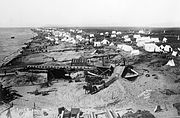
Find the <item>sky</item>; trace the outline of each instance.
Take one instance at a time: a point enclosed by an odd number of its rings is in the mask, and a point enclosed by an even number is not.
[[[82,27],[91,26],[115,26],[148,27],[180,27],[180,0],[0,0],[0,27],[30,27],[53,26],[75,26],[79,27],[84,26]]]

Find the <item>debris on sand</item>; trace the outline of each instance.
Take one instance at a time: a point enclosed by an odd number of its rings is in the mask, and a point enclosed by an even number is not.
[[[166,112],[172,112],[171,104],[178,102],[180,93],[178,89],[179,85],[180,65],[180,57],[178,51],[175,55],[173,46],[165,43],[161,41],[159,35],[156,35],[149,33],[142,34],[136,31],[118,31],[90,29],[83,29],[55,28],[39,28],[31,30],[38,34],[31,42],[27,43],[18,56],[4,64],[2,68],[0,68],[0,75],[2,78],[4,85],[8,86],[12,85],[14,90],[15,90],[22,95],[21,99],[14,99],[13,103],[20,107],[26,107],[31,108],[33,103],[36,103],[41,109],[34,109],[35,113],[39,114],[43,117],[54,117],[61,116],[61,118],[68,117],[79,114],[80,115],[80,109],[91,112],[86,118],[94,117],[92,118],[102,117],[117,118],[155,118],[164,114],[168,117]],[[116,114],[115,110],[121,110],[124,109],[123,114]],[[166,44],[172,47],[164,50],[160,48],[165,46]],[[100,110],[107,115],[97,115]],[[180,109],[178,105],[174,104],[175,109]],[[53,113],[58,109],[60,113]],[[26,110],[31,114],[32,110]],[[57,108],[64,106],[61,110]],[[154,112],[153,111],[156,105],[156,108]],[[82,116],[77,116],[77,118],[82,117]],[[166,102],[167,106],[163,104]],[[53,108],[50,110],[47,108]]]
[[[148,111],[144,110],[145,111],[137,110],[137,112],[133,113],[134,112],[130,111],[123,115],[122,118],[155,118],[155,116]]]

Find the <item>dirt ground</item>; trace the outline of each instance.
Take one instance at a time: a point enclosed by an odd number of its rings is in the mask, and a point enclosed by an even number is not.
[[[147,110],[154,114],[158,118],[168,118],[172,117],[177,116],[177,110],[171,105],[176,102],[180,102],[180,95],[168,95],[161,93],[162,90],[167,89],[171,89],[177,90],[180,84],[170,82],[169,77],[162,74],[157,71],[154,71],[150,68],[145,65],[147,64],[139,64],[136,68],[140,75],[134,82],[132,82],[122,78],[120,78],[107,88],[93,95],[85,94],[85,91],[83,89],[84,82],[74,83],[68,83],[67,81],[61,80],[55,83],[49,88],[42,88],[38,85],[34,86],[30,86],[14,87],[13,89],[17,90],[19,94],[23,95],[23,97],[19,99],[14,100],[13,102],[16,107],[24,108],[23,107],[33,108],[34,104],[42,109],[47,109],[49,108],[54,110],[48,112],[52,112],[52,114],[56,114],[59,107],[64,107],[70,110],[72,107],[76,107],[80,108],[85,111],[97,110],[114,109],[127,109],[131,108],[135,111],[139,109],[143,110]],[[30,94],[26,92],[31,92],[37,89],[41,91],[53,89],[54,87],[57,91],[50,92],[50,94],[46,96]],[[154,110],[157,105],[160,105],[163,111],[155,114]],[[148,77],[145,75],[147,74],[151,75]],[[144,69],[148,70],[149,72],[144,71]],[[151,76],[155,74],[157,76]]]
[[[104,89],[93,95],[89,94],[85,94],[82,86],[87,84],[84,82],[70,83],[64,80],[60,80],[54,83],[51,87],[45,88],[40,88],[40,85],[28,85],[16,87],[13,87],[13,89],[18,91],[18,93],[24,97],[12,101],[15,107],[20,109],[23,108],[27,108],[31,109],[35,106],[40,109],[46,109],[49,114],[46,118],[54,118],[57,116],[57,112],[59,107],[64,107],[69,110],[73,107],[78,107],[83,111],[104,110],[109,109],[122,110],[131,108],[135,111],[139,110],[147,110],[151,112],[156,118],[169,118],[177,116],[177,110],[173,106],[174,103],[180,102],[180,84],[174,82],[178,76],[174,71],[178,70],[179,66],[173,67],[167,66],[161,65],[163,66],[157,66],[158,62],[155,58],[151,57],[151,61],[147,61],[148,57],[144,56],[144,59],[140,59],[143,57],[137,56],[131,56],[126,53],[121,53],[129,60],[128,64],[133,64],[135,70],[139,73],[139,77],[134,81],[129,81],[120,77],[120,78],[108,87]],[[77,58],[83,55],[84,51],[77,52],[73,51],[64,52],[60,53],[56,52],[46,53],[47,57],[53,57],[57,60],[60,61],[68,59]],[[44,96],[40,95],[36,95],[27,93],[27,92],[31,92],[36,90],[43,91],[47,90],[56,89],[56,91],[50,92],[49,95]],[[178,93],[175,95],[168,95],[161,92],[168,89]],[[155,114],[154,110],[157,105],[160,105],[163,111]],[[17,77],[8,77],[9,82],[5,84],[9,85],[13,83]],[[52,47],[51,50],[54,50],[58,47]],[[155,63],[151,64],[153,59]],[[146,60],[145,62],[141,62],[142,60]],[[20,79],[24,79],[23,77]]]

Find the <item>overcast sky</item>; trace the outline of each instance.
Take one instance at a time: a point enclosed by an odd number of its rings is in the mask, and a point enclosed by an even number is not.
[[[20,27],[33,26],[35,27],[51,25],[66,26],[149,26],[176,27],[180,27],[180,0],[0,0],[0,27]]]

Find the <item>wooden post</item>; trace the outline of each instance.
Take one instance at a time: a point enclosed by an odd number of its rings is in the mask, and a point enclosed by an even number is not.
[[[102,66],[106,65],[105,64],[105,61],[103,56],[102,58]]]

